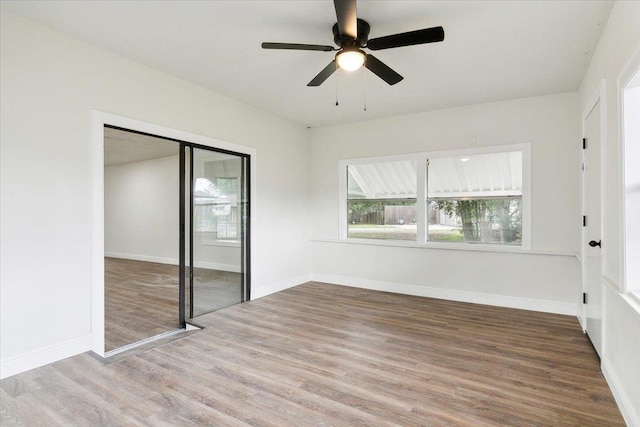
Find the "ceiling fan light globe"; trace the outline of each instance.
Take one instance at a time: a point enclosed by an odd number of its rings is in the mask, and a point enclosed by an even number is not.
[[[363,51],[359,50],[345,50],[339,53],[336,58],[339,67],[347,71],[354,71],[360,68],[364,64],[365,60],[365,55]]]

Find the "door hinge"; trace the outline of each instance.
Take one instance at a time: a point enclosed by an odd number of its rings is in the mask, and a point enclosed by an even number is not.
[[[587,304],[587,293],[583,293],[583,304]]]
[[[583,215],[583,218],[582,223],[583,227],[586,227],[587,222],[587,218],[586,215]]]
[[[582,148],[585,149],[587,148],[587,138],[583,138],[582,141]]]

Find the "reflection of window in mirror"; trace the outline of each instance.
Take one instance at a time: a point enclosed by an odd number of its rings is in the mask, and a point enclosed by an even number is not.
[[[203,177],[196,179],[195,185],[194,216],[194,230],[202,235],[202,242],[206,244],[231,243],[238,243],[240,235],[239,206],[241,163],[241,159],[224,159],[208,160],[203,163]]]

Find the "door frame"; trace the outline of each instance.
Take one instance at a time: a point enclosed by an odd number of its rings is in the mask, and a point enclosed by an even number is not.
[[[211,148],[244,154],[250,157],[249,168],[249,198],[252,202],[251,209],[251,217],[247,220],[252,223],[256,216],[257,185],[256,172],[257,152],[254,148],[224,141],[139,120],[112,114],[92,109],[91,114],[91,238],[90,258],[91,274],[90,280],[91,286],[90,296],[92,351],[100,356],[105,358],[104,339],[105,328],[104,249],[104,126],[107,125],[185,142]],[[256,232],[255,227],[250,227],[248,239],[250,243],[248,250],[248,271],[254,271],[256,257],[254,253]]]
[[[594,94],[593,94],[582,115],[582,121],[581,125],[582,137],[585,138],[586,126],[586,121],[588,117],[596,107],[599,107],[600,119],[600,151],[599,155],[600,165],[600,175],[599,179],[600,189],[600,237],[604,236],[604,206],[606,205],[605,180],[605,175],[604,170],[606,162],[605,152],[606,154],[606,82],[603,78]],[[588,238],[586,231],[586,226],[581,227],[581,245],[580,249],[581,271],[581,287],[582,293],[586,292],[586,249]],[[586,215],[586,188],[584,174],[582,170],[580,175],[581,185],[581,209],[582,215]],[[605,263],[606,244],[602,244],[600,251],[600,276],[599,281],[601,287]],[[586,305],[582,302],[581,306],[579,319],[584,333],[586,333],[587,321]],[[604,348],[604,328],[601,324],[601,347]],[[584,167],[585,157],[585,151],[581,149],[581,163]],[[582,294],[578,300],[583,301]]]

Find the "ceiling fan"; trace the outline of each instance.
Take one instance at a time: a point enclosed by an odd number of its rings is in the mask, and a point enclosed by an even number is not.
[[[364,20],[357,18],[356,5],[356,0],[333,0],[338,21],[333,27],[334,41],[338,48],[327,45],[265,42],[261,45],[263,49],[275,49],[321,51],[338,51],[333,61],[329,64],[306,85],[309,86],[319,86],[339,67],[347,71],[353,71],[359,69],[363,65],[387,83],[393,85],[401,81],[403,77],[374,56],[363,51],[364,48],[374,51],[378,50],[443,41],[444,37],[444,29],[440,26],[369,39],[370,25]]]

